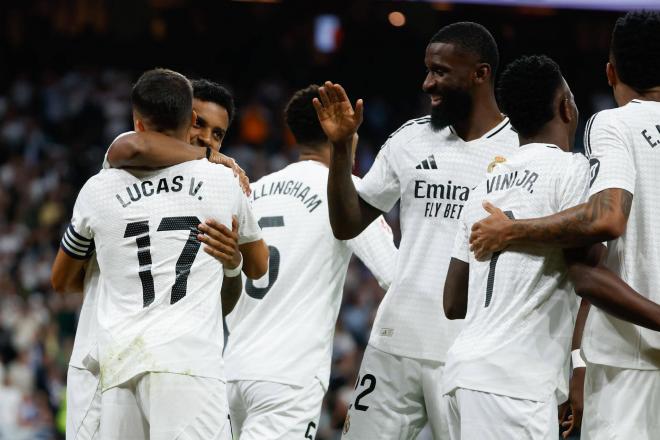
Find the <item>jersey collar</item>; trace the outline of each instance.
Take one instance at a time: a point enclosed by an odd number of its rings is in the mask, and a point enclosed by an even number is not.
[[[473,140],[466,143],[482,140],[488,138],[492,138],[509,126],[510,122],[508,117],[504,115],[504,119],[498,124],[479,138]],[[451,124],[448,128],[453,135],[459,137]]]

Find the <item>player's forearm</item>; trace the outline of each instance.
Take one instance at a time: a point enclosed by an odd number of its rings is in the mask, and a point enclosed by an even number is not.
[[[580,349],[584,329],[588,315],[590,307],[590,303],[586,298],[582,298],[580,304],[578,312],[576,318],[572,340],[571,349],[572,350]]]
[[[353,182],[352,173],[352,162],[351,141],[334,144],[329,170],[327,194],[328,198],[330,221],[334,236],[340,240],[347,240],[357,236],[376,218],[379,213],[375,211],[376,215],[371,216],[366,212]]]
[[[660,305],[653,302],[638,293],[611,271],[603,266],[592,267],[582,263],[574,263],[569,266],[569,277],[574,284],[576,293],[580,296],[589,300],[592,305],[615,317],[652,330],[660,331]]]
[[[448,319],[464,319],[467,313],[468,292],[469,278],[469,264],[456,258],[452,258],[446,276],[443,294],[443,307],[445,315]]]
[[[567,248],[584,246],[594,243],[608,241],[618,238],[625,230],[626,224],[632,201],[632,195],[626,191],[618,189],[609,189],[600,192],[591,197],[587,203],[581,204],[563,211],[543,218],[524,220],[514,220],[504,233],[505,240],[508,244],[519,245],[549,245]]]
[[[55,292],[62,294],[83,292],[84,280],[85,273],[83,260],[75,260],[69,257],[60,249],[59,249],[51,270],[51,284]]]
[[[235,277],[224,277],[221,289],[221,300],[223,316],[227,316],[232,312],[240,297],[242,289],[242,278],[240,274]]]
[[[113,168],[135,167],[148,167],[155,168],[176,165],[190,160],[203,159],[206,155],[206,150],[202,148],[193,146],[157,132],[135,132],[120,137],[111,145],[108,154],[108,161]]]
[[[260,278],[266,274],[268,270],[269,258],[269,252],[268,247],[263,240],[259,240],[252,242],[243,244],[238,246],[243,257],[243,273],[249,278],[255,280]]]

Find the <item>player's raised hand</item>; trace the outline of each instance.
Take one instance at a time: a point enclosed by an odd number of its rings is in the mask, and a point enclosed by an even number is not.
[[[363,101],[358,98],[354,109],[345,91],[341,85],[326,81],[324,85],[319,88],[320,101],[317,97],[313,99],[313,104],[316,110],[320,123],[326,135],[331,142],[335,142],[348,141],[357,131],[363,120]]]
[[[478,261],[482,261],[488,258],[488,256],[494,252],[503,250],[507,245],[504,239],[503,231],[512,224],[512,220],[508,217],[498,208],[487,201],[483,201],[483,208],[491,215],[472,225],[470,240],[470,250],[474,253],[475,257]]]
[[[207,220],[198,226],[199,231],[203,233],[197,235],[198,240],[206,245],[203,249],[208,254],[216,258],[227,269],[235,269],[241,262],[242,257],[238,245],[238,222],[236,217],[232,215],[232,230],[230,230],[224,225],[212,219]]]
[[[235,176],[239,178],[240,185],[243,190],[245,194],[249,196],[251,193],[250,182],[245,172],[237,163],[234,159],[223,154],[217,151],[213,150],[210,155],[208,160],[213,163],[219,164],[227,167],[232,169]]]

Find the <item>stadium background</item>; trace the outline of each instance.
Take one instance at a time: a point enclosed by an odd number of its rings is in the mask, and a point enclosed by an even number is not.
[[[0,295],[0,439],[40,439],[63,438],[65,377],[82,297],[55,295],[49,285],[50,267],[78,190],[87,178],[98,171],[107,146],[116,135],[131,128],[129,96],[131,85],[143,70],[157,66],[173,68],[193,78],[206,77],[228,86],[234,92],[239,112],[223,145],[223,152],[234,157],[254,181],[296,159],[295,146],[283,123],[283,105],[294,90],[329,79],[342,83],[352,98],[365,98],[365,121],[361,129],[356,173],[363,176],[387,135],[408,119],[428,113],[429,101],[420,88],[426,71],[423,62],[425,44],[438,28],[453,21],[470,20],[485,24],[497,38],[503,65],[522,54],[545,53],[558,61],[573,90],[581,113],[581,127],[592,112],[614,105],[604,76],[610,33],[618,12],[411,2],[340,1],[336,2],[225,1],[204,3],[182,0],[47,0],[3,2],[0,11]],[[362,265],[352,261],[335,338],[331,384],[325,400],[317,440],[338,439],[352,388],[377,307],[384,293]],[[398,236],[397,210],[387,217]]]

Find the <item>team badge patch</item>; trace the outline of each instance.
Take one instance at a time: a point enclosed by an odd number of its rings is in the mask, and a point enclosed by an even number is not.
[[[343,428],[343,434],[347,434],[350,428],[350,414],[347,414]]]
[[[487,168],[487,172],[489,173],[492,172],[492,171],[497,164],[506,162],[506,158],[505,158],[501,156],[496,156],[490,163]]]

